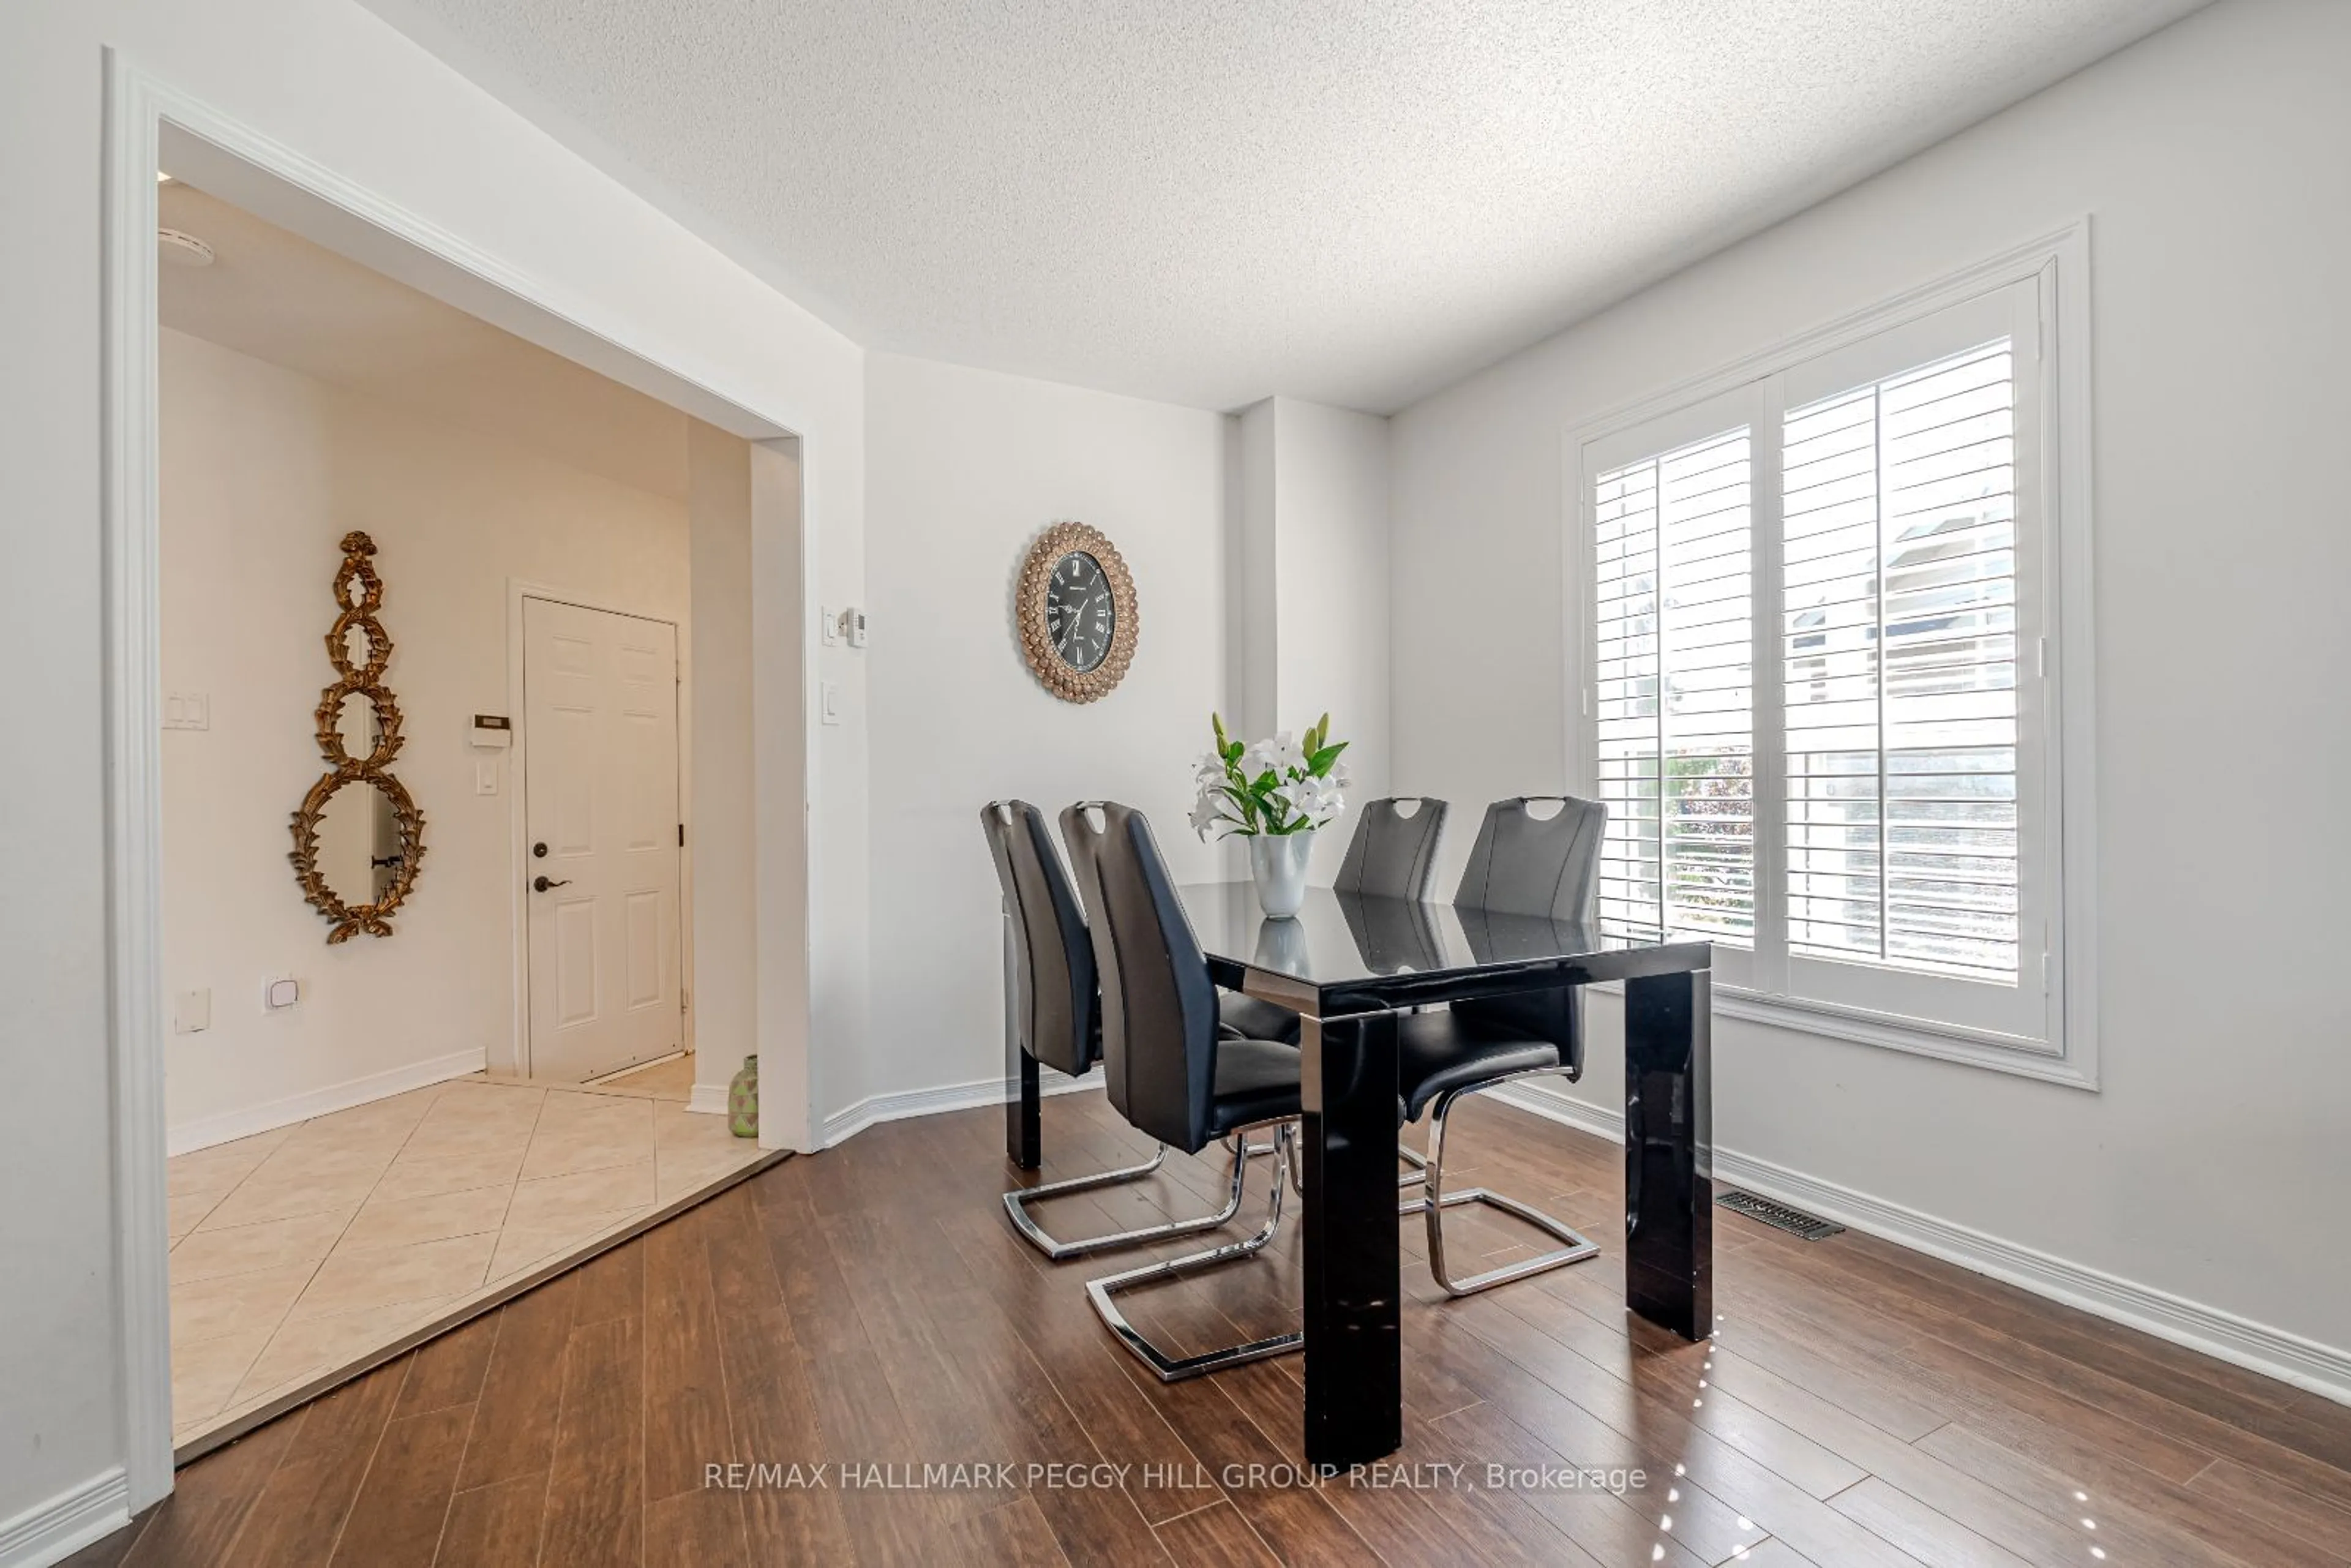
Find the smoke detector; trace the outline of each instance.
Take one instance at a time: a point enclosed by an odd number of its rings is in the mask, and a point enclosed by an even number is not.
[[[202,267],[213,265],[216,255],[209,244],[189,234],[170,228],[160,228],[158,232],[159,257],[163,263],[181,267]]]

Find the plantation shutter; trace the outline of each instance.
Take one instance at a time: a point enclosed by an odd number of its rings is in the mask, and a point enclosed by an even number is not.
[[[1718,993],[2037,1050],[2051,1036],[2046,989],[2053,876],[2043,622],[2052,576],[2045,521],[2020,498],[2043,495],[2040,292],[2029,280],[1989,291],[1783,368],[1688,408],[1589,441],[1579,450],[1592,566],[1592,787],[1610,810],[1598,894],[1603,931],[1629,937],[1714,941]]]
[[[1779,682],[1779,903],[1786,996],[2007,1034],[2041,1034],[2047,873],[2039,866],[2043,702],[2037,658],[2039,530],[2018,503],[2039,484],[2038,298],[2029,283],[1993,292],[1791,369],[1781,377],[1776,613],[1767,637]]]
[[[1753,772],[1751,434],[1742,423],[1604,470],[1595,476],[1591,500],[1596,564],[1594,685],[1597,790],[1610,812],[1597,896],[1604,930],[1631,936],[1692,937],[1740,945],[1752,941],[1755,925],[1755,802]]]
[[[1782,615],[1788,833],[1786,893],[1790,952],[2013,982],[2018,972],[2017,621],[2012,343],[2004,335],[1892,377],[1789,411],[1784,419]]]

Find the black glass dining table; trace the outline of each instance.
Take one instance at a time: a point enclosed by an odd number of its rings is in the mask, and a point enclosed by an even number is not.
[[[1405,1009],[1622,981],[1625,994],[1625,1284],[1629,1310],[1689,1341],[1704,1338],[1712,1324],[1709,1075],[1710,944],[1605,936],[1593,925],[1456,905],[1311,890],[1294,918],[1264,916],[1249,882],[1186,884],[1178,893],[1217,984],[1300,1013],[1302,1097],[1305,1455],[1310,1463],[1341,1468],[1391,1455],[1402,1445],[1401,1251],[1398,1216],[1398,1018]],[[1029,1062],[1008,1113],[1008,1153],[1025,1167],[1037,1164],[1036,1074]]]

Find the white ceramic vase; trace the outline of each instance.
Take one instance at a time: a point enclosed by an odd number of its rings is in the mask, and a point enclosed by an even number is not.
[[[1302,904],[1306,884],[1306,873],[1316,833],[1311,828],[1294,833],[1280,835],[1259,834],[1249,838],[1249,862],[1257,896],[1265,915],[1273,918],[1293,917]]]

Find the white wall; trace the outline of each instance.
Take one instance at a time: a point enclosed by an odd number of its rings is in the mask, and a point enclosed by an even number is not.
[[[163,958],[166,992],[212,991],[212,1029],[167,1041],[169,1120],[176,1153],[324,1110],[319,1096],[350,1103],[407,1086],[417,1074],[513,1066],[514,791],[522,786],[506,754],[469,745],[472,715],[514,711],[508,683],[507,581],[516,579],[675,622],[689,638],[686,506],[585,473],[532,447],[434,422],[180,332],[165,331],[162,354],[163,687],[210,695],[211,728],[164,734]],[[327,923],[301,898],[287,860],[288,813],[325,767],[311,731],[321,688],[337,679],[320,643],[337,611],[329,588],[349,530],[370,533],[386,592],[380,616],[394,649],[385,680],[400,706],[404,741],[392,768],[426,818],[425,854],[391,936],[326,945]],[[302,1001],[273,1014],[260,1005],[263,980],[281,974],[301,981]],[[491,762],[500,793],[475,793],[476,760]]]
[[[1578,423],[2089,213],[2094,220],[2099,875],[2103,1091],[2096,1093],[1727,1020],[1717,1023],[1715,1127],[1723,1146],[2335,1347],[2351,1347],[2351,1266],[2335,1245],[2351,1139],[2351,1009],[2338,977],[2351,845],[2322,827],[2330,781],[2351,766],[2351,630],[2338,601],[2351,566],[2351,530],[2343,526],[2340,431],[2351,425],[2351,213],[2334,177],[2351,158],[2351,107],[2340,67],[2351,55],[2351,8],[2320,0],[2227,0],[1865,184],[1424,402],[1395,418],[1395,782],[1465,809],[1441,881],[1454,873],[1483,800],[1566,783],[1562,664],[1581,635],[1562,602],[1562,433]],[[1600,1005],[1584,1099],[1618,1094],[1620,1014]],[[1508,630],[1499,643],[1458,635],[1469,623]]]
[[[1232,710],[1225,715],[1229,732],[1252,739],[1274,734],[1280,726],[1280,660],[1281,649],[1278,562],[1277,399],[1269,397],[1231,417],[1228,432],[1228,653],[1234,674]]]
[[[753,736],[751,472],[749,446],[729,434],[694,420],[686,432],[690,538],[693,759],[689,892],[695,936],[688,974],[695,1071],[697,1106],[715,1109],[743,1058],[756,1050],[758,967],[757,865],[740,848],[756,841],[756,790]]]
[[[1280,642],[1276,727],[1301,731],[1325,711],[1333,716],[1333,736],[1350,742],[1351,802],[1387,796],[1391,776],[1389,636],[1390,578],[1389,422],[1386,418],[1287,397],[1273,398],[1273,501],[1276,613]],[[1316,852],[1312,880],[1326,883],[1339,868],[1344,845],[1336,841]]]
[[[879,353],[867,365],[872,643],[864,653],[872,700],[872,939],[888,983],[875,985],[868,1095],[1002,1078],[999,894],[977,821],[980,805],[996,797],[1025,798],[1052,816],[1078,798],[1116,798],[1144,810],[1178,879],[1226,875],[1224,854],[1197,841],[1186,826],[1193,760],[1210,746],[1209,713],[1227,702],[1223,418],[1219,414]],[[1110,536],[1135,578],[1140,616],[1136,657],[1117,690],[1092,705],[1071,705],[1050,694],[1027,669],[1012,625],[1012,591],[1026,550],[1042,528],[1063,518],[1088,522]]]
[[[1350,804],[1387,795],[1390,775],[1389,609],[1390,596],[1389,422],[1386,418],[1279,395],[1255,403],[1234,416],[1228,440],[1231,501],[1228,571],[1231,656],[1237,667],[1235,709],[1225,716],[1235,735],[1251,740],[1287,729],[1298,735],[1329,712],[1334,737],[1349,743]],[[1309,881],[1327,885],[1342,864],[1351,814],[1326,830],[1310,865]]]
[[[873,951],[912,956],[874,987],[869,1096],[970,1084],[1001,1076],[1001,968],[996,880],[976,821],[983,801],[1011,795],[1054,814],[1077,798],[1116,798],[1145,809],[1179,879],[1242,875],[1237,852],[1201,844],[1186,827],[1193,763],[1209,744],[1212,708],[1249,736],[1334,713],[1334,732],[1352,740],[1359,799],[1384,792],[1387,767],[1387,420],[1284,397],[1232,417],[880,353],[867,362],[872,643],[864,659],[872,698],[872,877]],[[1011,591],[1027,548],[1041,528],[1065,517],[1090,522],[1111,536],[1136,578],[1142,629],[1135,662],[1115,693],[1078,706],[1053,697],[1028,673],[1013,630]],[[1317,847],[1312,875],[1326,883],[1341,863],[1347,818]]]
[[[844,1103],[839,1084],[860,1074],[864,1052],[864,928],[832,917],[835,902],[848,902],[861,918],[866,906],[862,736],[819,741],[812,732],[811,668],[829,673],[839,665],[814,647],[812,609],[798,622],[764,606],[814,603],[810,576],[834,581],[839,570],[803,558],[799,549],[807,488],[803,443],[788,438],[755,442],[749,449],[753,601],[751,635],[756,851],[756,1027],[766,1070],[761,1078],[759,1137],[762,1147],[813,1150],[825,1107]],[[795,1035],[808,1030],[806,1076],[778,1071],[779,1046],[788,1066]],[[808,832],[778,831],[778,820],[805,794]],[[840,853],[826,845],[842,845],[849,827],[861,835]]]
[[[42,238],[0,248],[0,465],[8,524],[0,538],[0,659],[17,672],[7,710],[18,744],[0,779],[0,1028],[13,1089],[0,1111],[0,1190],[43,1196],[0,1210],[0,1524],[104,1479],[128,1459],[117,1311],[109,1012],[100,421],[104,49],[110,47],[168,84],[497,259],[611,340],[682,369],[737,404],[764,412],[804,438],[813,596],[851,601],[862,596],[864,458],[860,350],[348,0],[28,0],[0,11],[0,187],[9,191],[11,233]],[[816,764],[811,832],[853,838],[855,852],[819,859],[817,898],[860,913],[813,939],[817,1052],[859,1057],[864,988],[862,721],[826,733]],[[754,555],[762,590],[798,592],[799,547],[763,537]],[[761,719],[799,705],[796,693],[762,693]],[[862,702],[862,672],[842,664],[852,702]],[[142,1471],[141,1502],[161,1475]],[[797,825],[796,798],[779,823]]]

